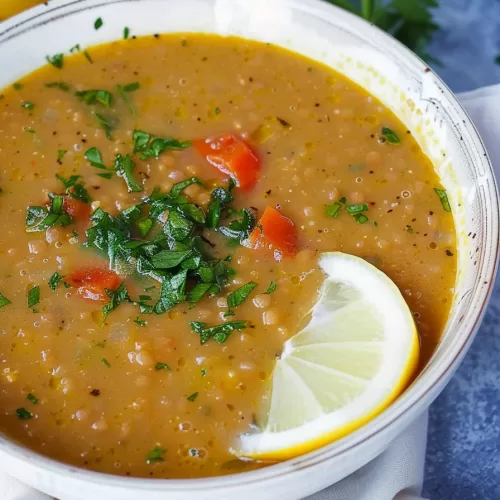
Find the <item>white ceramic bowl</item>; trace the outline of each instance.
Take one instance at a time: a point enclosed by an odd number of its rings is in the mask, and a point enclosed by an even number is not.
[[[432,161],[449,193],[457,227],[459,252],[459,272],[453,308],[443,338],[430,362],[412,386],[386,411],[358,431],[337,442],[296,459],[255,471],[223,477],[192,480],[155,480],[127,478],[86,471],[44,457],[16,444],[4,436],[0,437],[0,467],[17,478],[43,491],[64,499],[148,500],[199,499],[299,499],[330,485],[356,470],[379,454],[414,420],[429,406],[446,384],[472,342],[485,309],[494,278],[498,254],[498,200],[494,176],[482,143],[469,119],[451,92],[425,64],[392,38],[360,19],[318,0],[125,0],[54,0],[0,24],[0,88],[44,64],[46,54],[66,52],[78,42],[82,47],[121,38],[124,26],[129,26],[134,35],[181,31],[231,34],[275,43],[325,63],[360,84],[390,108],[409,128]],[[92,27],[97,16],[104,19],[104,27],[97,31]]]

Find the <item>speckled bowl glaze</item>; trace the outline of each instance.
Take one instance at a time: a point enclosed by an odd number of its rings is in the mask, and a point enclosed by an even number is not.
[[[293,460],[255,471],[216,478],[189,480],[151,480],[114,476],[83,470],[46,458],[0,435],[0,467],[13,476],[43,491],[62,499],[153,500],[197,500],[302,498],[334,483],[362,466],[386,449],[395,438],[430,405],[448,381],[473,340],[489,297],[498,259],[499,213],[496,185],[488,157],[473,125],[451,92],[426,65],[395,40],[362,20],[319,0],[53,0],[48,4],[32,9],[0,25],[0,88],[43,64],[46,54],[65,52],[77,43],[82,47],[121,38],[124,26],[129,26],[134,35],[143,35],[158,32],[201,32],[235,35],[277,44],[324,63],[343,73],[369,91],[393,111],[412,132],[433,163],[448,191],[457,226],[459,253],[459,269],[452,311],[443,337],[432,359],[409,389],[388,409],[362,428],[341,440]],[[105,26],[97,32],[92,25],[97,17],[105,19]]]

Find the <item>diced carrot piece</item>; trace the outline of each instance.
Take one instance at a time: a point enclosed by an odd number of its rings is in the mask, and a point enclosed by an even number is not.
[[[258,180],[260,168],[260,162],[258,157],[248,144],[233,134],[228,133],[217,136],[204,139],[193,140],[193,144],[197,150],[208,162],[233,179],[237,187],[243,190],[247,190],[252,188]]]
[[[257,225],[250,235],[249,241],[252,248],[266,248],[273,251],[276,260],[280,261],[282,256],[294,256],[297,252],[297,233],[294,225],[292,221],[283,215],[273,207],[267,206]]]
[[[85,222],[89,220],[91,212],[91,206],[79,200],[72,198],[69,196],[65,196],[63,202],[63,208],[66,213],[72,217],[78,222]]]
[[[119,276],[113,271],[101,268],[82,268],[65,277],[65,281],[73,287],[77,289],[77,293],[85,299],[96,301],[109,300],[105,291],[106,289],[115,291],[119,288],[121,281]]]

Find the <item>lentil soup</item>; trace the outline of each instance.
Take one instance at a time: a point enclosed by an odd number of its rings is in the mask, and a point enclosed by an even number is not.
[[[456,271],[455,229],[447,197],[432,166],[404,125],[372,96],[331,69],[275,46],[234,38],[180,34],[133,38],[49,58],[50,63],[4,90],[0,103],[0,211],[0,305],[0,428],[9,436],[46,455],[89,469],[124,475],[171,478],[213,476],[251,469],[262,464],[237,459],[230,450],[236,438],[261,423],[274,365],[285,341],[295,334],[316,299],[323,277],[316,264],[320,252],[339,251],[363,257],[395,281],[414,315],[421,341],[421,366],[426,363],[440,337],[450,309]]]

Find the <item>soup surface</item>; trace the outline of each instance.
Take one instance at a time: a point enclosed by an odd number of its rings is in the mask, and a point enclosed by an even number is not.
[[[425,364],[439,339],[451,305],[456,266],[454,222],[435,171],[405,127],[373,97],[331,69],[274,46],[232,38],[181,34],[128,39],[50,59],[51,63],[4,90],[0,102],[0,236],[0,427],[5,433],[41,453],[85,468],[125,475],[172,478],[221,475],[261,465],[238,460],[230,451],[236,437],[259,424],[276,357],[315,301],[322,276],[316,265],[319,252],[339,250],[367,259],[394,280],[413,312],[421,339],[421,364]],[[213,158],[203,139],[210,136],[219,151]],[[269,225],[282,228],[267,242]],[[231,326],[208,331],[202,329],[226,323]],[[343,208],[358,206],[351,214]]]

